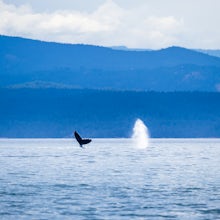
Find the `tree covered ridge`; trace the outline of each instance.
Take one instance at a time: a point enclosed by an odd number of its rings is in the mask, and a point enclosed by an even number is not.
[[[0,89],[0,98],[1,102],[0,115],[0,137],[71,137],[72,131],[77,130],[89,137],[130,137],[135,119],[140,118],[145,122],[149,129],[152,137],[220,137],[220,93],[206,92],[141,92],[123,91],[72,89]]]

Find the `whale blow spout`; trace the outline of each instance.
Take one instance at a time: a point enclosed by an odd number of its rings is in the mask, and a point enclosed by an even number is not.
[[[136,148],[140,148],[143,149],[148,147],[149,143],[150,135],[149,137],[149,132],[147,127],[141,119],[137,119],[134,125],[133,130],[132,139],[134,142]]]

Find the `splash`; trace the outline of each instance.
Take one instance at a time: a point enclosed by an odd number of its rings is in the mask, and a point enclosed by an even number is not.
[[[132,140],[134,141],[135,147],[143,149],[148,147],[149,143],[149,132],[147,127],[142,120],[138,119],[137,119],[134,125],[133,129]]]

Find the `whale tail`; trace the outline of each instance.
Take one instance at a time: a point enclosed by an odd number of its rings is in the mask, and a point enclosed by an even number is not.
[[[74,134],[75,137],[81,148],[82,147],[83,147],[84,144],[87,144],[91,142],[91,139],[82,139],[79,134],[75,131]]]

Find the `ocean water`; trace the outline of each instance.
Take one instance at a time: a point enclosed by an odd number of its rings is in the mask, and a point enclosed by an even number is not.
[[[96,139],[84,149],[80,148],[74,139],[0,139],[0,219],[120,219],[200,219],[220,219],[220,139],[152,139],[147,149],[138,149],[130,139]]]

